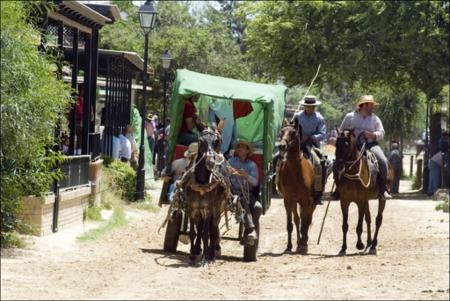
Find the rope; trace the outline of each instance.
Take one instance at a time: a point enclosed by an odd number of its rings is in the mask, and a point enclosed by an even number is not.
[[[302,98],[302,100],[303,100],[310,90],[314,82],[318,75],[320,70],[321,64],[319,64],[317,71],[308,88],[305,94]],[[294,115],[300,111],[300,106],[301,108],[300,102],[295,112],[294,111]]]

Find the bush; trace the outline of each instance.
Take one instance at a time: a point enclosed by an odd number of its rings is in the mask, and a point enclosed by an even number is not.
[[[87,219],[89,220],[98,221],[102,220],[101,212],[102,208],[101,206],[91,205],[90,205],[84,210],[86,210],[85,213]]]
[[[135,197],[136,185],[136,171],[126,164],[118,160],[113,160],[106,169],[110,174],[112,183],[115,187],[120,193],[122,198],[129,202],[134,201]]]
[[[38,47],[40,33],[26,22],[29,10],[36,10],[38,2],[26,1],[1,1],[1,8],[1,134],[0,165],[1,187],[1,246],[9,245],[8,240],[14,240],[18,238],[9,233],[14,231],[18,226],[17,216],[20,211],[19,202],[22,196],[29,194],[41,195],[48,190],[49,185],[53,179],[59,177],[58,173],[53,171],[52,167],[63,159],[59,152],[54,152],[50,149],[55,142],[53,133],[57,120],[64,120],[64,112],[70,102],[70,87],[62,81],[57,79],[54,73],[54,58],[39,52]]]
[[[440,202],[440,203],[436,205],[435,209],[439,211],[440,210],[441,210],[446,213],[450,212],[449,211],[449,202],[448,200],[446,201]]]

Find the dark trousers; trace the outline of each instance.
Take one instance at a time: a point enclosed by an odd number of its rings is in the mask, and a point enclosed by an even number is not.
[[[152,162],[154,165],[155,158],[154,160],[155,156],[155,138],[151,136],[148,136],[148,141],[149,145],[152,155]]]
[[[257,197],[256,193],[252,193],[251,188],[247,183],[247,187],[243,186],[244,190],[240,187],[236,187],[232,186],[231,190],[234,195],[238,195],[241,206],[245,211],[244,218],[244,223],[246,231],[246,234],[250,233],[255,227],[254,219],[257,220],[262,212],[262,208],[261,204],[257,201]]]
[[[394,166],[394,178],[391,187],[391,192],[394,193],[399,193],[399,184],[401,176],[401,170],[402,172],[401,166]]]

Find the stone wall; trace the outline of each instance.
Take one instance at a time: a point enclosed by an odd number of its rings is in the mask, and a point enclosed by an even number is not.
[[[55,194],[49,194],[43,197],[29,196],[22,198],[23,206],[21,217],[24,222],[32,226],[34,236],[35,235],[42,236],[47,235],[52,233],[54,202],[55,204]],[[88,206],[91,193],[91,188],[88,186],[60,192],[60,196],[58,220],[58,230],[64,229],[74,225],[80,225],[83,221],[83,211]]]
[[[83,214],[90,201],[99,206],[100,202],[100,192],[102,173],[103,160],[102,159],[90,163],[89,179],[92,184],[75,188],[68,188],[64,190],[60,190],[58,221],[58,230],[68,228],[75,225],[79,225],[83,223]],[[44,197],[28,196],[22,199],[23,206],[21,217],[24,222],[32,226],[34,234],[40,236],[52,234],[53,216],[55,197],[54,193],[50,193]]]

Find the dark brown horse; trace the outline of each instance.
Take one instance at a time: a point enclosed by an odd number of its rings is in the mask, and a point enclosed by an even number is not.
[[[293,215],[297,233],[297,252],[303,254],[307,254],[308,250],[308,230],[311,223],[315,205],[313,201],[313,192],[314,174],[312,165],[307,158],[305,158],[300,150],[301,127],[296,119],[293,124],[287,126],[282,129],[282,137],[279,146],[280,152],[285,154],[285,159],[280,163],[277,187],[284,199],[284,204],[287,216],[287,223],[288,241],[286,251],[290,252],[292,248],[292,240],[291,238],[293,229],[292,220]],[[300,218],[297,209],[297,204],[300,208]],[[301,229],[299,229],[300,221],[301,217]]]
[[[220,162],[223,158],[215,152],[220,148],[220,135],[215,131],[208,129],[203,130],[199,138],[199,147],[197,156],[193,167],[193,173],[187,183],[185,191],[186,195],[190,225],[191,254],[190,259],[194,263],[201,250],[201,242],[203,242],[203,265],[207,264],[215,260],[216,253],[220,251],[220,240],[219,225],[221,214],[224,210],[228,193],[227,186],[229,183],[222,182],[226,169],[221,168],[226,165]]]
[[[358,207],[358,221],[356,230],[358,238],[356,248],[361,251],[365,247],[361,240],[361,236],[363,229],[363,222],[364,216],[367,226],[367,243],[366,250],[370,247],[369,253],[376,254],[376,249],[379,230],[382,222],[384,207],[385,209],[386,199],[379,199],[378,213],[376,219],[376,228],[373,239],[371,237],[371,219],[369,207],[369,199],[377,198],[378,194],[378,184],[372,184],[369,175],[368,163],[360,152],[357,147],[357,139],[352,130],[344,130],[338,137],[336,143],[336,153],[335,169],[338,173],[337,186],[339,190],[341,208],[343,215],[343,223],[342,227],[343,235],[343,243],[339,255],[346,255],[347,244],[346,239],[348,228],[348,209],[351,202],[355,202]],[[393,169],[389,164],[388,169],[387,185],[390,186],[393,178]]]

